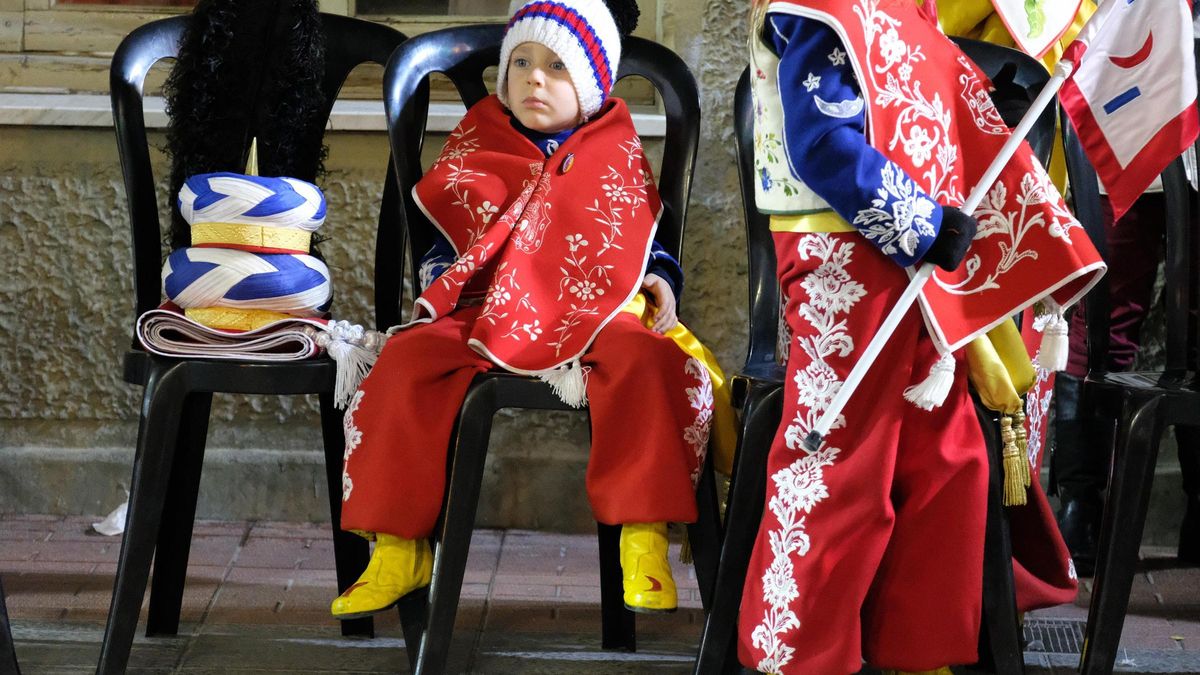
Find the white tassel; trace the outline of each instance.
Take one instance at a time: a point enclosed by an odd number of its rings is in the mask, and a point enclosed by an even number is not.
[[[385,334],[374,331],[366,331],[360,326],[344,321],[334,321],[327,326],[325,331],[316,336],[317,345],[324,348],[337,365],[337,374],[335,383],[334,404],[338,409],[346,409],[360,385],[372,368],[387,339]]]
[[[1055,306],[1049,314],[1038,317],[1035,321],[1034,328],[1043,331],[1041,343],[1037,358],[1038,364],[1041,368],[1052,371],[1063,371],[1067,366],[1069,350],[1069,325],[1065,318],[1061,307]]]
[[[574,360],[562,366],[538,375],[539,379],[549,384],[557,397],[567,405],[573,408],[581,408],[587,404],[586,379],[582,368],[578,360]]]
[[[929,375],[924,381],[905,390],[904,398],[918,407],[928,411],[941,406],[945,401],[952,387],[954,379],[955,362],[952,354],[946,353],[931,367]]]

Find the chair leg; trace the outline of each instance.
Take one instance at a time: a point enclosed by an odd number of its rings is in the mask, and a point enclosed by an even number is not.
[[[743,414],[743,424],[727,504],[724,533],[716,582],[702,637],[694,674],[701,675],[738,672],[736,633],[743,586],[760,523],[766,494],[767,462],[770,448],[782,415],[782,385],[769,388],[755,388],[748,394]]]
[[[98,675],[115,675],[126,672],[141,603],[144,597],[172,464],[172,451],[180,423],[179,415],[187,394],[182,366],[154,364],[148,377],[144,394],[138,442],[133,468],[127,520],[118,561],[116,578],[97,670]]]
[[[439,540],[435,551],[432,583],[429,587],[427,626],[421,639],[414,675],[438,675],[445,672],[478,503],[496,398],[492,381],[484,381],[468,390],[461,409],[455,437],[452,441],[452,458],[445,499],[446,506]]]
[[[722,536],[715,473],[710,455],[706,460],[699,479],[696,495],[698,518],[696,523],[688,525],[688,535],[701,598],[702,606],[707,610],[711,608],[713,591],[716,582]]]
[[[623,596],[623,575],[620,565],[620,543],[621,526],[597,523],[600,567],[602,631],[602,648],[608,650],[636,651],[636,614],[625,607]]]
[[[146,632],[146,636],[175,635],[178,629],[203,461],[212,397],[212,393],[191,393],[185,400],[174,452],[175,458],[168,483],[162,521],[159,528],[154,558]]]
[[[342,501],[342,480],[345,444],[343,422],[345,414],[334,406],[332,394],[320,394],[321,425],[325,455],[325,464],[338,588],[339,593],[343,592],[359,578],[369,562],[370,548],[368,541],[362,537],[341,529],[340,520]],[[340,621],[341,635],[346,636],[373,638],[374,634],[373,617]]]
[[[0,672],[5,672],[20,675],[13,642],[11,626],[6,607],[4,591],[2,583],[0,581]]]
[[[977,406],[977,413],[985,433],[989,468],[988,500],[986,521],[983,587],[983,627],[979,652],[982,666],[994,672],[1006,674],[1024,672],[1024,659],[1021,644],[1012,563],[1012,549],[1008,518],[1003,504],[1004,478],[1001,442],[995,420]]]
[[[1113,471],[1110,478],[1108,498],[1103,517],[1097,564],[1080,668],[1084,675],[1107,674],[1113,671],[1137,562],[1151,490],[1159,443],[1163,427],[1159,413],[1160,398],[1136,405],[1127,401],[1118,434]]]

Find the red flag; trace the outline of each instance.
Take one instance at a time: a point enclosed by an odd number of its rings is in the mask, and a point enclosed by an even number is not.
[[[1060,91],[1060,100],[1074,124],[1084,148],[1110,198],[1115,217],[1119,218],[1171,161],[1195,142],[1200,125],[1196,107],[1197,93],[1190,0],[1106,0],[1064,54],[1063,60],[1076,64],[1076,70]]]

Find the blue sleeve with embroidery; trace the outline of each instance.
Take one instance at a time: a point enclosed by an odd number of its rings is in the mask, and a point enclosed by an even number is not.
[[[434,244],[422,258],[418,269],[419,279],[422,291],[427,288],[453,264],[457,257],[453,247],[449,240],[444,237],[440,231],[435,231],[435,239]]]
[[[784,113],[785,150],[792,173],[900,266],[911,266],[924,256],[936,236],[942,217],[942,206],[922,191],[901,169],[866,142],[864,106],[850,60],[834,30],[817,20],[781,13],[769,13],[765,30],[780,59],[778,78]]]
[[[663,246],[654,240],[648,257],[645,274],[653,273],[664,279],[671,288],[677,302],[683,287],[683,273],[679,262],[665,250]]]
[[[419,267],[419,279],[422,291],[431,284],[454,263],[457,257],[452,245],[440,232],[435,232],[435,243],[422,258]],[[678,301],[683,285],[683,274],[680,264],[658,242],[654,240],[646,265],[645,273],[655,273],[667,282]]]

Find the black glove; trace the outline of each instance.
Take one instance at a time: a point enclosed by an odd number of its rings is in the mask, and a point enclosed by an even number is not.
[[[941,226],[937,236],[924,257],[922,262],[930,262],[947,271],[953,271],[959,266],[972,242],[978,228],[978,224],[975,218],[952,206],[943,206],[943,212]]]

